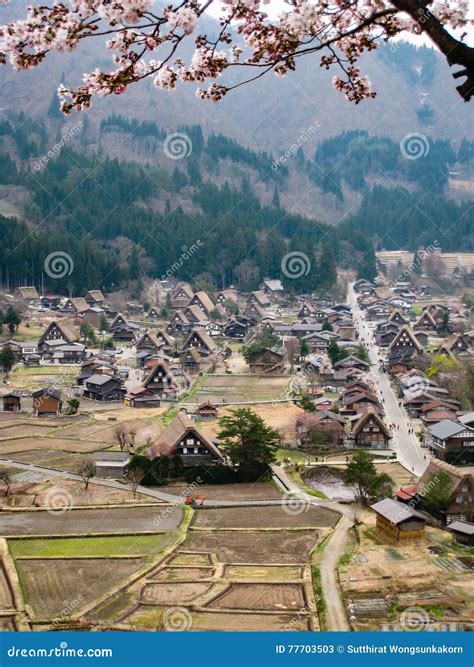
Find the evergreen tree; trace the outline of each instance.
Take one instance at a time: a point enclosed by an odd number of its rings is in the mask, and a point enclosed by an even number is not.
[[[219,425],[220,429],[217,437],[222,447],[229,457],[234,465],[239,466],[239,470],[251,471],[254,467],[268,466],[275,461],[279,440],[278,432],[266,425],[262,418],[249,408],[240,408],[232,410],[230,414],[219,419]]]

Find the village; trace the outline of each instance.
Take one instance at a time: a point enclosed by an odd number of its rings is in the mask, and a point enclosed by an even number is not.
[[[257,290],[245,293],[232,286],[221,291],[199,289],[174,278],[151,282],[138,301],[93,289],[81,296],[43,294],[33,285],[0,295],[2,315],[0,409],[0,630],[268,630],[291,631],[348,630],[472,630],[474,626],[474,331],[473,296],[467,303],[462,292],[446,297],[428,277],[409,268],[392,281],[388,267],[395,260],[386,253],[379,258],[376,280],[347,280],[341,297],[289,293],[278,279],[266,278]]]

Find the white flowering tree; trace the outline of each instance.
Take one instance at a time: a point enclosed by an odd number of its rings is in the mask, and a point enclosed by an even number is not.
[[[333,84],[355,103],[375,95],[357,64],[362,53],[375,49],[381,40],[390,40],[405,33],[423,34],[429,38],[446,58],[450,66],[458,66],[453,76],[461,81],[457,89],[463,100],[469,101],[474,91],[474,49],[464,42],[464,35],[457,36],[468,24],[468,0],[287,0],[287,6],[278,18],[270,18],[265,10],[270,0],[186,0],[161,8],[152,0],[72,0],[61,2],[51,0],[51,6],[39,5],[28,9],[25,18],[0,27],[0,64],[10,63],[17,70],[34,68],[53,51],[68,52],[78,47],[83,40],[102,38],[111,52],[114,65],[110,71],[95,70],[84,74],[83,85],[71,90],[63,86],[58,88],[62,109],[65,113],[90,107],[93,95],[121,94],[131,85],[151,76],[158,89],[173,90],[179,82],[204,84],[196,92],[200,98],[218,101],[231,90],[271,72],[280,77],[295,69],[299,58],[318,53],[321,67],[336,69]],[[220,31],[214,39],[200,32],[199,17],[212,8],[220,13]],[[177,55],[184,40],[194,41],[194,52],[188,63]],[[237,83],[226,85],[226,73],[232,67],[246,71]]]

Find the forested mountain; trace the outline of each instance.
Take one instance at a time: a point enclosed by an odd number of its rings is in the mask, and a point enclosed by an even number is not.
[[[349,267],[359,258],[361,274],[368,275],[373,268],[373,253],[370,242],[356,234],[349,244],[339,237],[338,229],[282,210],[275,188],[273,206],[263,206],[252,192],[249,180],[244,177],[237,189],[224,182],[223,187],[201,180],[202,160],[221,157],[250,165],[266,179],[271,177],[263,168],[263,156],[252,153],[225,138],[211,137],[205,142],[199,127],[187,128],[197,147],[196,154],[185,171],[168,172],[162,168],[85,156],[66,147],[40,170],[35,170],[33,156],[44,150],[45,137],[25,119],[23,124],[17,119],[16,131],[8,122],[1,126],[6,169],[2,173],[3,190],[24,194],[19,217],[26,222],[4,217],[0,219],[0,261],[3,284],[13,287],[21,283],[43,284],[50,289],[80,292],[95,285],[110,291],[146,275],[163,276],[186,249],[197,244],[199,248],[175,273],[178,278],[200,281],[203,286],[225,287],[234,282],[244,289],[255,288],[264,276],[281,276],[289,287],[299,291],[332,288],[335,281],[336,262]],[[55,280],[44,274],[43,263],[50,252],[66,249],[74,260],[74,271],[60,287]],[[281,271],[282,256],[293,250],[304,252],[311,259],[312,271],[298,280],[289,280]],[[185,212],[180,205],[172,208],[170,202],[177,194],[195,208],[192,215]],[[6,153],[6,144],[14,157]],[[269,187],[276,187],[274,181],[269,181]],[[147,134],[157,134],[149,128]],[[113,118],[109,124],[120,122]]]
[[[177,277],[188,279],[199,276],[204,285],[254,287],[264,275],[281,276],[280,258],[291,249],[310,255],[313,271],[290,284],[295,290],[326,289],[334,280],[335,263],[370,278],[374,274],[374,248],[416,248],[437,240],[445,250],[472,249],[474,224],[471,206],[474,144],[468,140],[472,126],[469,108],[458,100],[447,64],[431,49],[401,42],[382,46],[362,63],[379,95],[355,108],[331,88],[329,74],[310,58],[303,60],[294,73],[282,79],[269,76],[236,92],[217,105],[196,100],[192,87],[183,86],[169,94],[157,90],[147,80],[123,96],[97,99],[89,111],[66,118],[59,113],[55,90],[59,81],[74,85],[95,57],[104,58],[99,42],[95,53],[81,49],[66,58],[57,53],[37,70],[12,75],[1,67],[0,153],[1,281],[11,286],[44,280],[51,290],[59,287],[42,273],[44,257],[55,249],[70,248],[76,263],[67,288],[79,291],[99,284],[107,290],[124,284],[133,275],[163,276],[184,250],[200,239],[203,246],[184,264]],[[422,159],[407,159],[400,148],[404,137],[420,132],[427,141]],[[185,135],[185,158],[177,160],[165,150],[170,133]],[[22,16],[23,1],[2,7],[2,16]],[[218,23],[205,16],[210,35]]]
[[[86,122],[67,142],[60,132],[52,146],[48,126],[24,114],[8,114],[0,124],[0,153],[4,167],[0,175],[0,212],[4,213],[0,246],[1,280],[7,285],[43,281],[52,289],[58,286],[43,273],[44,258],[56,249],[70,248],[76,266],[65,287],[77,292],[98,285],[109,290],[122,286],[132,277],[164,275],[185,249],[200,241],[200,249],[178,270],[177,277],[187,279],[199,278],[204,286],[255,288],[263,276],[280,276],[294,291],[325,290],[334,284],[336,265],[355,270],[358,275],[371,278],[374,272],[374,248],[406,247],[414,250],[437,239],[442,247],[451,250],[473,248],[473,208],[450,200],[447,195],[450,169],[472,170],[474,143],[464,140],[456,150],[447,140],[430,140],[430,149],[424,160],[406,160],[397,144],[388,137],[374,137],[363,131],[350,131],[320,142],[312,158],[307,159],[302,150],[296,151],[292,162],[275,167],[275,155],[241,146],[237,141],[220,134],[205,135],[200,125],[176,127],[188,139],[192,148],[183,160],[167,159],[163,149],[167,131],[151,121],[143,122],[114,114],[103,119],[97,133],[90,132]],[[307,182],[323,201],[335,201],[351,209],[335,227],[328,224],[326,217],[306,216],[281,204],[294,179]],[[305,252],[311,259],[312,269],[309,275],[290,281],[281,272],[281,258],[289,251]],[[108,142],[112,142],[122,159],[106,157]],[[356,207],[351,206],[355,195],[359,199]],[[14,213],[18,222],[5,216]]]

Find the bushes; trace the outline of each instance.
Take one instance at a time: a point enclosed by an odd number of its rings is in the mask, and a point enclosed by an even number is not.
[[[165,486],[171,479],[184,477],[188,483],[197,482],[203,484],[217,484],[250,483],[270,479],[271,472],[268,466],[255,462],[250,466],[235,468],[224,465],[207,466],[201,464],[185,468],[181,457],[177,455],[172,457],[162,455],[151,460],[144,456],[136,454],[131,459],[130,470],[138,469],[144,474],[140,482],[143,486]]]
[[[198,465],[190,467],[185,470],[185,475],[186,481],[191,482],[199,481],[199,483],[210,484],[250,483],[268,480],[271,474],[269,467],[256,462],[253,466],[246,468],[239,467],[238,469],[223,465],[218,465],[210,467],[202,465]]]
[[[141,482],[144,486],[163,486],[167,484],[170,478],[182,476],[184,467],[180,456],[174,456],[171,458],[165,455],[160,456],[150,460],[147,456],[134,455],[131,462],[130,470],[138,469],[142,471],[143,475]]]
[[[185,477],[187,482],[197,482],[207,484],[220,484],[237,483],[237,474],[230,466],[218,465],[211,467],[201,465],[197,465],[187,468],[185,471]]]

